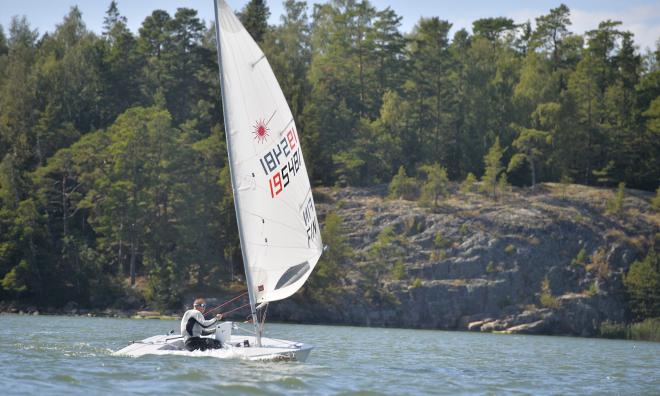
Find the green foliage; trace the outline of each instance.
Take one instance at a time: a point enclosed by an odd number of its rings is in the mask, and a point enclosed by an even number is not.
[[[398,247],[407,244],[406,236],[396,234],[394,230],[391,226],[386,226],[381,231],[369,250],[369,257],[374,260],[381,261],[388,260],[401,255],[401,253]]]
[[[367,2],[326,2],[309,9],[304,1],[286,0],[281,23],[269,27],[266,1],[250,0],[239,15],[268,58],[294,115],[313,185],[372,185],[390,181],[390,197],[414,200],[420,195],[424,203],[436,207],[447,191],[447,180],[467,175],[460,192],[473,192],[476,175],[484,175],[480,187],[495,199],[507,180],[517,186],[528,182],[520,172],[528,168],[532,183],[561,180],[564,198],[570,174],[579,183],[609,185],[616,179],[630,187],[658,191],[651,204],[660,211],[657,170],[660,166],[660,72],[635,49],[634,37],[611,20],[584,34],[571,32],[570,10],[563,4],[536,18],[536,28],[501,17],[476,20],[472,34],[465,30],[451,32],[452,22],[435,17],[422,18],[410,32],[401,32],[401,19],[391,7],[381,10]],[[145,18],[135,35],[113,0],[107,9],[101,36],[86,29],[80,10],[74,6],[53,31],[41,35],[23,18],[12,18],[7,30],[0,29],[0,277],[2,296],[58,305],[74,300],[84,305],[103,305],[127,295],[131,277],[150,302],[176,306],[177,294],[187,288],[229,281],[242,270],[226,155],[213,29],[208,29],[191,8],[180,8],[173,15],[158,9]],[[622,213],[623,193],[608,204],[608,213]],[[338,266],[352,255],[343,249],[332,261]],[[421,183],[406,175],[406,170],[427,175]],[[374,289],[371,295],[383,302],[392,299]],[[574,261],[574,265],[587,265],[586,253]],[[328,292],[337,286],[322,274]],[[470,233],[467,224],[461,225],[461,236]]]
[[[620,215],[622,211],[625,194],[625,182],[619,183],[617,191],[614,197],[608,200],[606,204],[606,213],[612,215]]]
[[[511,244],[508,244],[504,249],[507,254],[511,254],[515,252],[516,250],[516,249],[515,245]]]
[[[324,290],[327,290],[339,286],[343,281],[342,271],[341,269],[354,255],[353,250],[347,242],[342,218],[334,212],[331,212],[326,215],[322,230],[322,238],[324,242],[329,248],[321,257],[315,270],[314,276],[310,277],[308,282],[309,286],[308,290],[314,290],[314,293],[322,294]]]
[[[630,339],[636,340],[647,341],[660,342],[660,318],[648,318],[642,321],[643,322],[633,323],[630,327]]]
[[[656,191],[656,196],[652,199],[651,204],[653,208],[657,211],[660,211],[660,187],[658,187],[658,188]]]
[[[540,302],[541,306],[548,308],[553,308],[553,309],[561,307],[561,302],[557,298],[552,295],[552,292],[548,278],[547,279],[547,275],[541,283]]]
[[[495,272],[495,269],[492,261],[489,261],[486,267],[486,273],[491,274]]]
[[[437,232],[434,238],[434,247],[437,249],[445,249],[450,247],[451,245],[451,240],[450,240],[442,235],[442,233],[438,232]]]
[[[620,339],[629,338],[629,326],[623,323],[618,323],[607,320],[600,324],[599,329],[599,336],[603,338]]]
[[[562,199],[566,199],[567,195],[568,186],[574,182],[574,181],[569,175],[565,174],[564,173],[561,177],[560,182],[561,193]]]
[[[463,236],[467,235],[469,232],[469,227],[467,223],[463,223],[459,229],[459,233]]]
[[[418,288],[423,286],[423,283],[421,279],[420,278],[416,278],[411,282],[410,287],[411,288],[413,289]]]
[[[586,291],[586,294],[591,297],[596,296],[594,295],[598,294],[598,285],[595,281],[591,283],[589,287]]]
[[[252,37],[257,42],[262,42],[267,31],[268,27],[268,19],[270,15],[270,11],[264,0],[250,0],[239,14],[240,20]]]
[[[660,261],[657,254],[652,246],[645,258],[642,260],[633,262],[624,278],[624,284],[629,296],[631,310],[637,319],[643,320],[647,318],[660,317]]]
[[[397,261],[392,268],[391,273],[392,278],[398,280],[404,280],[407,276],[404,264],[400,261]]]
[[[586,266],[587,262],[587,253],[586,249],[582,248],[578,253],[576,257],[571,261],[571,266],[576,266],[580,265],[582,266]]]
[[[508,190],[509,186],[509,185],[506,173],[502,173],[499,178],[498,181],[498,187],[499,191],[503,194]]]
[[[466,177],[464,181],[461,183],[460,188],[460,192],[464,194],[472,192],[477,181],[476,176],[471,172],[469,172]]]
[[[622,323],[618,323],[607,321],[601,322],[599,330],[599,335],[604,338],[629,339],[633,340],[659,342],[660,340],[660,318],[649,318],[639,322],[628,325]]]
[[[547,145],[549,134],[548,132],[517,126],[513,127],[518,133],[517,138],[513,141],[512,145],[518,152],[510,158],[507,172],[511,172],[520,167],[525,161],[529,163],[531,174],[531,184],[533,188],[536,183],[536,175],[539,159],[543,154],[543,150]]]
[[[406,176],[405,168],[401,165],[397,174],[392,179],[389,185],[389,197],[393,199],[398,199],[402,198],[408,200],[413,200],[417,198],[419,191],[417,182],[414,178]]]
[[[439,200],[445,197],[448,193],[448,184],[449,182],[445,168],[436,163],[431,165],[421,165],[420,170],[427,175],[421,187],[421,194],[420,199],[423,204],[436,208]]]
[[[501,162],[503,154],[503,151],[500,145],[499,136],[493,145],[484,157],[484,161],[485,171],[482,177],[482,183],[481,187],[482,191],[488,192],[494,200],[497,198],[496,192],[497,194],[498,177],[504,169]]]
[[[607,185],[612,182],[611,173],[614,166],[614,161],[609,161],[606,166],[601,169],[591,171],[595,177],[596,175],[596,180],[599,184],[603,185]]]

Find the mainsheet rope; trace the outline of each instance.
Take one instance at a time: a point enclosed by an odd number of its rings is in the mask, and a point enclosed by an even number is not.
[[[229,300],[214,308],[210,310],[205,312],[205,314],[208,314],[217,310],[231,303],[231,302],[235,301],[248,294],[248,291],[245,291],[245,292],[234,298]],[[236,310],[233,310],[229,312],[233,312]]]

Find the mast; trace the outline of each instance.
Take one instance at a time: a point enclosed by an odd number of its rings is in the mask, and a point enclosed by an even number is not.
[[[222,70],[221,53],[220,30],[218,0],[214,0],[215,25],[216,35],[216,42],[219,73],[225,130],[228,156],[229,160],[228,164],[231,178],[235,209],[239,234],[240,243],[249,298],[251,314],[257,340],[257,346],[261,346],[261,330],[257,314],[254,292],[252,285],[252,281],[248,265],[244,243],[244,239],[243,230],[239,213],[240,207],[236,185],[235,175],[231,165],[231,143],[228,130],[227,115],[224,97],[225,88],[223,74]]]

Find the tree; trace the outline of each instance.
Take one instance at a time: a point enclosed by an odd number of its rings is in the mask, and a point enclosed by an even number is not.
[[[270,16],[270,11],[264,0],[250,0],[239,14],[239,18],[246,29],[257,43],[261,43],[263,41],[268,29],[268,19]]]
[[[341,285],[343,278],[341,269],[353,255],[352,249],[347,242],[342,217],[333,212],[331,212],[326,215],[322,231],[323,241],[328,247],[327,251],[322,256],[317,265],[314,276],[310,277],[305,290],[310,292],[314,291],[314,294],[319,295],[325,292],[333,292],[329,288],[336,287]]]
[[[113,0],[108,9],[104,18],[103,33],[106,46],[103,60],[105,64],[103,71],[103,76],[106,102],[110,102],[105,106],[104,123],[108,124],[132,105],[140,103],[143,99],[139,87],[143,59],[139,55],[137,49],[137,41],[127,26],[127,19],[119,13],[117,3]]]
[[[636,319],[641,321],[647,318],[660,317],[660,261],[653,245],[644,259],[633,262],[628,272],[624,278],[624,282],[629,296],[631,309]]]
[[[515,29],[515,25],[513,19],[502,17],[498,17],[494,18],[487,18],[479,19],[473,22],[473,31],[476,36],[481,36],[491,41],[497,41],[502,33]]]
[[[410,103],[413,133],[409,135],[410,143],[417,148],[410,151],[410,155],[415,155],[420,162],[429,162],[436,161],[447,163],[456,143],[450,127],[449,107],[452,103],[453,91],[447,73],[450,66],[450,58],[448,36],[451,25],[448,21],[443,21],[438,18],[421,18],[410,37],[409,56],[411,60],[409,77],[405,84],[406,98]]]
[[[460,190],[461,193],[466,194],[472,192],[472,190],[474,186],[477,181],[476,177],[473,173],[469,172],[464,181],[461,183]]]
[[[485,171],[482,177],[482,183],[481,187],[483,191],[490,191],[492,199],[496,199],[498,177],[505,168],[502,166],[502,162],[503,151],[500,145],[499,136],[484,157],[484,163]]]
[[[420,171],[426,174],[426,178],[421,187],[421,201],[427,204],[431,204],[433,208],[437,208],[438,200],[445,197],[447,194],[448,185],[449,181],[447,175],[446,169],[437,163],[429,165],[423,165],[420,167]]]
[[[571,34],[567,27],[571,25],[570,16],[570,9],[564,4],[550,10],[549,14],[541,16],[536,18],[536,29],[532,36],[532,46],[535,48],[541,48],[550,52],[551,66],[553,72],[557,72],[562,66],[563,61],[564,43],[567,37]],[[560,90],[564,88],[563,76],[561,77],[559,85]]]
[[[398,173],[393,177],[389,185],[389,197],[395,199],[402,199],[412,200],[416,198],[418,193],[418,188],[417,183],[415,179],[407,176],[404,166],[400,166]]]
[[[507,172],[511,172],[520,166],[525,160],[529,163],[531,174],[531,184],[533,189],[536,184],[536,180],[538,161],[542,155],[543,149],[548,143],[549,133],[533,129],[514,126],[518,132],[518,136],[513,142],[513,146],[518,152],[511,157],[507,170]]]

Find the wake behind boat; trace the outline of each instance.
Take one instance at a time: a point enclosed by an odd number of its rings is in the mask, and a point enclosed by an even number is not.
[[[311,188],[294,119],[281,89],[264,54],[224,0],[215,0],[216,36],[226,138],[236,213],[254,334],[243,336],[231,333],[234,327],[229,321],[218,326],[215,336],[224,345],[220,349],[188,352],[184,348],[182,336],[157,335],[132,344],[116,352],[116,355],[141,356],[147,354],[165,354],[227,358],[239,357],[254,360],[305,360],[313,348],[307,344],[263,337],[266,309],[269,302],[287,298],[300,289],[308,278],[323,252],[323,247]]]

